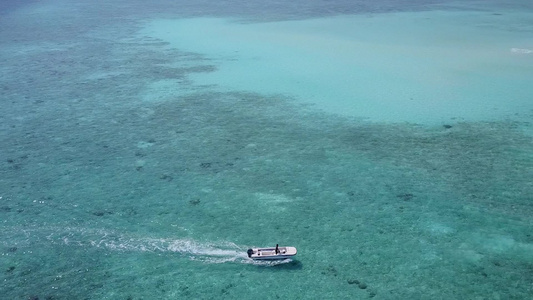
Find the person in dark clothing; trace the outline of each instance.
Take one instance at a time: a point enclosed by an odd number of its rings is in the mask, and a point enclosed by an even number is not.
[[[280,253],[279,249],[279,245],[277,244],[276,243],[275,253],[278,254]]]

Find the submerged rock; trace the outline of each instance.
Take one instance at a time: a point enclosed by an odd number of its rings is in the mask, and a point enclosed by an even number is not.
[[[401,194],[397,195],[397,197],[403,199],[405,201],[407,201],[413,198],[414,196],[413,194],[409,193],[404,193],[406,194]]]
[[[355,279],[349,279],[347,280],[348,284],[359,284],[360,282],[359,280]]]

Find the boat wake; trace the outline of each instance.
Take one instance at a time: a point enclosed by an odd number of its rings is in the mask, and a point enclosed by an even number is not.
[[[150,252],[162,254],[164,253],[168,254],[175,253],[193,260],[208,263],[226,263],[230,262],[256,265],[273,266],[290,262],[293,260],[289,259],[278,261],[255,261],[249,258],[246,253],[247,246],[240,246],[234,243],[225,241],[219,242],[202,242],[187,238],[182,239],[142,237],[132,236],[109,230],[72,227],[59,228],[51,227],[46,228],[39,228],[12,230],[6,230],[13,235],[3,240],[19,241],[16,244],[22,247],[26,246],[30,246],[35,243],[43,244],[43,242],[53,245],[76,247],[85,247],[105,249],[110,251],[131,252]]]
[[[128,238],[110,239],[102,238],[101,240],[91,241],[91,245],[95,247],[109,249],[115,251],[123,251],[165,253],[176,253],[194,260],[212,263],[239,262],[248,260],[245,250],[241,247],[231,242],[220,242],[216,243],[204,242],[200,242],[190,239],[154,238]]]
[[[521,48],[511,48],[511,52],[513,53],[520,54],[533,54],[533,50],[529,49]]]

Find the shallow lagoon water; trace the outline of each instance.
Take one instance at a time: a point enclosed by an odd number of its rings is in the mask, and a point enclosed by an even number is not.
[[[481,12],[469,12],[431,11],[433,12],[394,13],[353,15],[291,21],[248,24],[233,20],[208,18],[152,21],[142,33],[165,40],[175,47],[204,54],[217,62],[218,71],[194,76],[195,82],[207,85],[215,85],[228,90],[241,90],[267,94],[291,95],[301,102],[315,104],[317,108],[329,113],[347,115],[372,121],[426,123],[445,122],[453,118],[476,121],[505,116],[530,106],[529,88],[532,65],[530,31],[510,33],[506,21],[525,17],[521,12],[504,16]]]
[[[300,10],[289,7],[265,8],[260,2],[216,4],[161,3],[44,1],[3,11],[1,23],[0,197],[1,294],[10,299],[233,299],[237,298],[340,299],[476,299],[526,299],[532,293],[533,248],[531,98],[527,80],[532,72],[531,12],[525,3],[518,11],[510,6],[448,3],[429,6],[414,2],[402,8],[385,2],[373,8],[348,4],[303,3]],[[278,264],[253,263],[244,256],[248,247],[278,244],[298,247],[296,259]]]

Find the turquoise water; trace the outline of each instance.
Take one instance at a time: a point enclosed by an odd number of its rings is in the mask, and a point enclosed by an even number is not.
[[[362,1],[261,2],[257,1],[151,1],[56,1],[2,3],[0,17],[0,291],[1,299],[529,299],[533,293],[533,80],[533,8],[529,2],[433,1],[372,2]],[[297,246],[298,254],[294,259],[276,263],[253,262],[244,253],[251,246]]]

